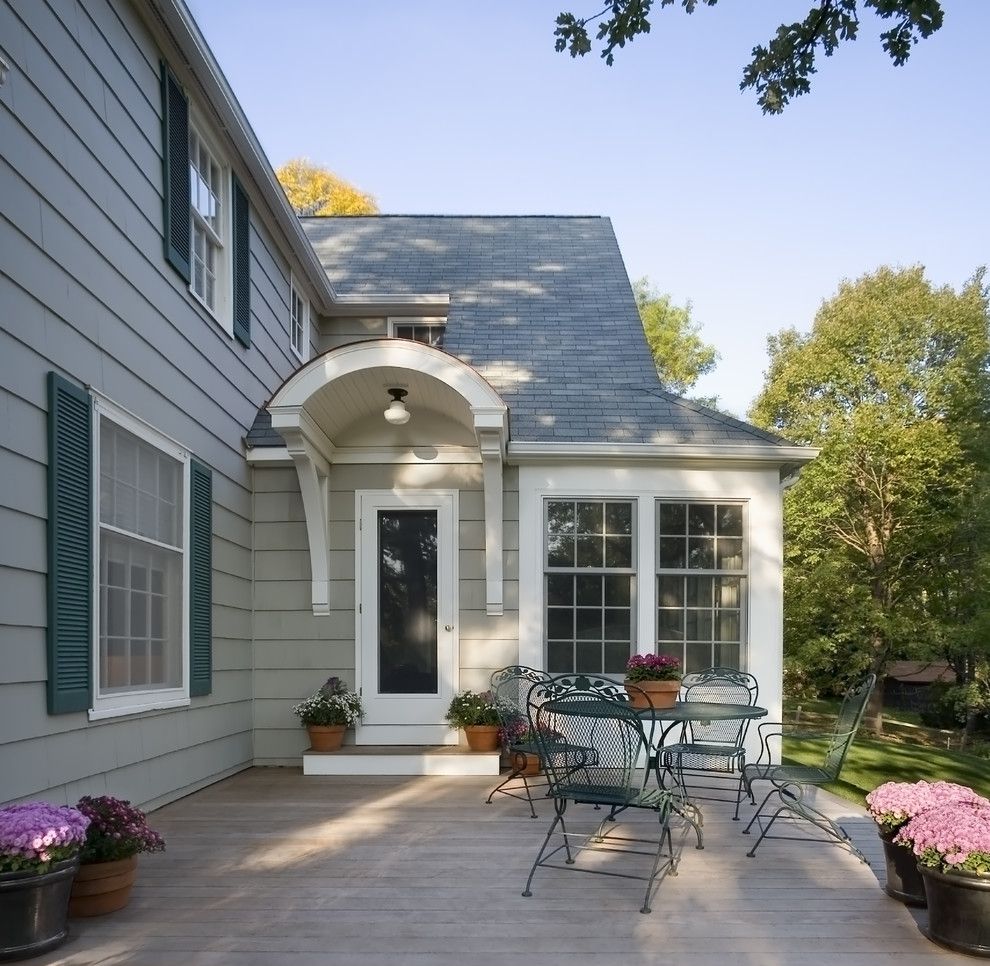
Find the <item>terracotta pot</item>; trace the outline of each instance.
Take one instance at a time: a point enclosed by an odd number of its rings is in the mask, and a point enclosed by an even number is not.
[[[468,745],[471,751],[482,752],[490,752],[498,750],[500,745],[499,736],[500,727],[496,726],[487,726],[475,725],[473,726],[465,726],[464,730]]]
[[[137,856],[133,855],[125,859],[82,864],[73,883],[69,904],[69,916],[74,918],[105,915],[123,908],[128,904],[136,876]]]
[[[946,873],[920,866],[919,871],[923,878],[928,904],[928,937],[939,945],[974,956],[990,957],[990,875],[957,871]]]
[[[517,751],[510,748],[509,753],[509,763],[510,767],[517,775],[526,776],[531,776],[538,775],[541,769],[539,756],[533,753],[522,751]]]
[[[341,748],[346,727],[345,725],[332,725],[328,726],[306,725],[309,737],[311,750],[315,752],[324,752],[335,751]]]
[[[681,684],[679,680],[666,680],[664,681],[647,681],[631,682],[627,688],[630,698],[630,704],[637,708],[645,708],[649,706],[635,689],[647,693],[654,708],[672,708],[676,702],[680,691]]]
[[[79,865],[79,857],[53,863],[47,873],[15,872],[0,873],[0,961],[16,960],[34,957],[55,948],[64,941],[68,933],[66,921],[71,884]]]
[[[886,882],[884,891],[890,896],[908,905],[917,906],[927,906],[924,882],[918,868],[917,859],[910,847],[893,842],[894,833],[878,832],[883,844],[885,859]]]

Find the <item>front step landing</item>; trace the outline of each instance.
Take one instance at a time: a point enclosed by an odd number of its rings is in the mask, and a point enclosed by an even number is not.
[[[465,776],[499,776],[499,752],[473,752],[456,745],[434,746],[396,746],[347,745],[333,752],[315,752],[308,749],[303,755],[303,775],[343,775],[366,776],[376,775]]]

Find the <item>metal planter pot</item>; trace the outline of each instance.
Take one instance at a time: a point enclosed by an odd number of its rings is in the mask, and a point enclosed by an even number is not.
[[[953,950],[981,957],[990,957],[990,876],[963,872],[944,873],[920,866],[928,901],[929,923],[927,934],[934,942]]]
[[[0,961],[18,960],[36,956],[55,948],[63,942],[67,935],[67,911],[72,882],[79,866],[79,856],[52,865],[49,871],[41,874],[20,872],[0,873]]]
[[[885,893],[907,905],[924,907],[927,903],[924,882],[917,864],[917,859],[910,847],[893,843],[893,833],[889,834],[879,833],[884,849],[886,877]]]

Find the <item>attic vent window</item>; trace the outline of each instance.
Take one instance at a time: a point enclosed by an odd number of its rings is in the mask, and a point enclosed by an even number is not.
[[[403,318],[389,318],[389,335],[394,338],[399,338],[414,341],[437,348],[442,348],[443,344],[446,319],[442,318]]]

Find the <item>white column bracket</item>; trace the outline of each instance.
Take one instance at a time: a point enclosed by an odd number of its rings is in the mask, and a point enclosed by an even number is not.
[[[330,459],[323,453],[332,454],[333,446],[305,413],[298,412],[273,414],[272,424],[286,440],[286,447],[296,469],[305,515],[311,566],[311,595],[313,615],[330,615],[329,534],[329,485]]]

